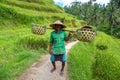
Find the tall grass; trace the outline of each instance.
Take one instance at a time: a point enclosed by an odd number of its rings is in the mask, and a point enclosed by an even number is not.
[[[94,62],[94,46],[93,48],[94,44],[92,43],[86,43],[80,42],[78,43],[69,51],[68,56],[68,68],[70,80],[91,80],[92,78],[92,72],[91,68],[93,67],[91,67],[93,60]]]
[[[63,10],[62,9],[58,9],[57,7],[52,4],[53,5],[49,4],[51,5],[44,5],[46,4],[42,5],[42,4],[31,3],[23,1],[19,1],[15,0],[16,1],[7,1],[8,6],[9,5],[16,6],[23,8],[35,10],[40,11],[42,11],[46,12],[44,11],[48,12],[59,13],[61,12],[62,14]]]
[[[47,1],[39,0],[20,0],[18,1],[23,1],[35,3],[40,4],[54,4],[52,0],[45,0]]]
[[[48,26],[56,20],[60,19],[60,20],[64,18],[65,16],[65,23],[63,23],[69,27],[72,27],[77,24],[81,24],[75,17],[69,14],[64,13],[63,9],[55,5],[54,4],[52,0],[0,0],[0,80],[16,80],[18,76],[20,76],[26,68],[28,68],[33,62],[38,61],[41,56],[42,55],[46,53],[47,53],[47,51],[49,43],[49,35],[51,31],[52,30],[47,30],[45,35],[36,35],[32,34],[31,29],[31,23],[36,23],[42,25]],[[80,27],[80,25],[77,26]],[[75,23],[76,22],[78,23]]]
[[[120,53],[119,53],[120,51],[119,46],[112,37],[109,36],[103,33],[99,32],[97,36],[93,42],[91,43],[80,42],[73,47],[69,52],[68,57],[68,68],[70,79],[71,80],[119,80],[120,72],[120,60],[119,62],[120,57]]]
[[[95,58],[96,60],[94,64],[93,65],[93,70],[94,68],[93,74],[95,75],[93,75],[96,80],[119,80],[120,72],[120,65],[119,58],[120,60],[120,55],[119,51],[120,51],[119,47],[119,43],[118,45],[113,38],[109,36],[103,34],[103,33],[97,38],[96,43],[97,45],[101,43],[101,45],[103,45],[107,46],[107,49],[106,50],[102,50],[98,48],[96,50],[96,54]],[[105,37],[100,37],[103,36]]]
[[[32,63],[39,60],[40,56],[46,53],[47,53],[47,49],[49,44],[48,41],[50,31],[48,30],[46,34],[44,35],[46,36],[39,36],[32,34],[31,29],[32,28],[28,28],[19,27],[15,28],[8,28],[0,31],[0,45],[1,43],[0,48],[0,80],[16,80],[18,76],[22,74],[25,69],[29,67]],[[44,44],[44,45],[42,44],[43,42]],[[37,48],[36,46],[37,44]]]
[[[31,35],[32,36],[26,36],[19,40],[18,41],[18,42],[19,47],[21,45],[23,47],[32,49],[30,48],[34,49],[37,49],[42,48],[46,50],[48,47],[49,41],[49,37],[42,37],[38,36],[40,37],[33,35],[35,36]]]
[[[9,5],[1,3],[0,4],[0,15],[1,13],[0,17],[8,20],[14,21],[14,23],[24,24],[29,25],[31,23],[38,23],[42,25],[46,25],[47,23],[47,25],[51,23],[56,20],[60,20],[64,18],[65,18],[65,24],[69,27],[80,27],[81,23],[82,22],[75,19],[77,18],[73,16],[60,11],[58,10],[62,10],[58,8],[58,9],[55,7],[50,7],[47,5],[48,6],[42,5],[41,5],[40,9],[44,11],[36,11],[34,8],[35,6],[33,6],[37,4],[31,3],[26,3],[26,5],[25,6],[30,6],[34,7],[33,8],[33,9],[30,7],[30,9],[27,9],[27,7],[25,8],[22,8],[23,7],[24,7],[24,6],[22,3],[22,2],[18,4],[21,6],[22,6],[20,9],[20,7],[19,7],[15,5],[13,7],[13,4]],[[15,2],[13,3],[17,4],[17,1],[8,1],[11,2]],[[50,13],[49,10],[46,9],[50,9],[51,11]],[[45,10],[47,10],[47,14],[46,12]],[[38,6],[37,8],[39,8]],[[48,7],[50,8],[47,8]],[[56,11],[57,10],[59,11]],[[54,11],[56,12],[53,12]]]

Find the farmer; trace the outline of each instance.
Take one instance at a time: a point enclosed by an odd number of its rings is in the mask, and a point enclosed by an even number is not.
[[[69,31],[69,32],[68,36],[67,36],[65,31],[61,29],[66,28],[66,26],[60,21],[58,19],[57,21],[50,25],[50,28],[51,26],[54,30],[55,31],[51,32],[50,39],[50,43],[49,52],[51,56],[50,59],[52,63],[53,67],[54,68],[50,71],[52,72],[56,70],[56,66],[55,61],[61,61],[62,63],[61,72],[60,70],[60,75],[63,75],[64,74],[64,70],[66,59],[66,51],[64,41],[68,41],[70,36],[72,33],[72,31]]]

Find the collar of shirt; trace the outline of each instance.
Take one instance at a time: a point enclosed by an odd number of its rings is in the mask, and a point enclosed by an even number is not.
[[[58,34],[62,32],[64,30],[60,30],[60,32]],[[55,32],[57,33],[56,29]]]

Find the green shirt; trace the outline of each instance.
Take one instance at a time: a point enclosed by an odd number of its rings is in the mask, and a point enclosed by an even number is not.
[[[66,52],[65,46],[64,42],[66,38],[66,32],[62,30],[61,29],[60,33],[58,33],[55,31],[51,32],[50,38],[50,42],[54,43],[53,44],[52,49],[52,54],[65,54]]]

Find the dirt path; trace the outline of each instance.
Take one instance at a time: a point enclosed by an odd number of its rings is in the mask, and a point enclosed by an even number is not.
[[[67,80],[67,64],[65,67],[65,74],[62,76],[60,76],[60,74],[61,62],[57,61],[56,64],[56,69],[57,67],[56,72],[55,70],[52,74],[50,71],[52,69],[52,65],[49,59],[50,57],[50,55],[48,54],[46,55],[44,55],[40,60],[40,61],[35,63],[27,70],[17,79],[20,80]],[[77,42],[72,42],[66,45],[66,52],[70,51],[68,50]]]

